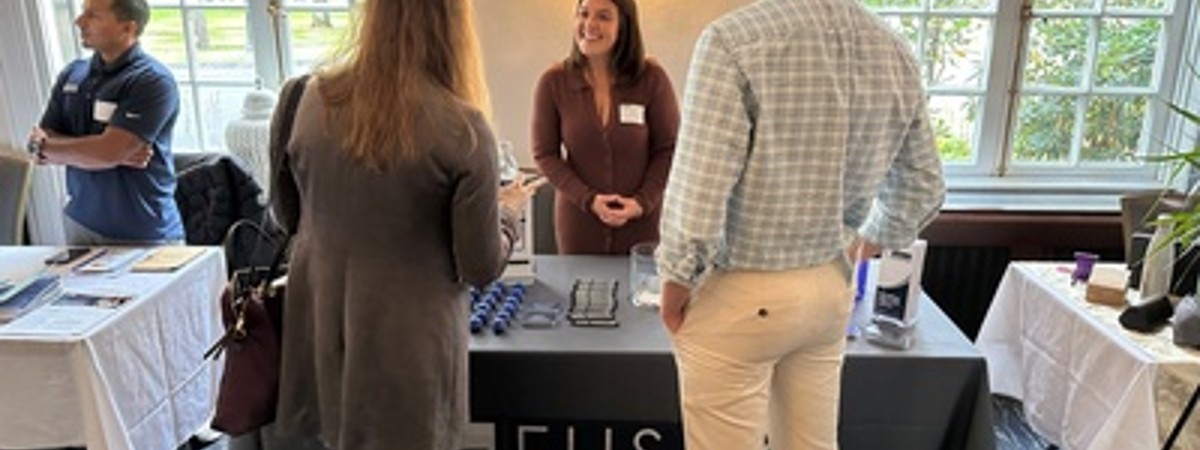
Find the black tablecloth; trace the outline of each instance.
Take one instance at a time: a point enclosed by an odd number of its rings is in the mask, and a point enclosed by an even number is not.
[[[530,300],[557,300],[568,306],[571,284],[578,278],[619,280],[618,328],[575,328],[563,319],[555,329],[513,329],[500,337],[487,330],[473,336],[470,358],[470,407],[473,422],[496,422],[498,448],[516,448],[515,425],[548,423],[560,428],[565,424],[645,423],[678,427],[680,413],[677,382],[669,341],[655,311],[633,307],[627,298],[628,263],[624,257],[540,256],[536,258],[538,282],[528,290]],[[885,349],[861,340],[850,340],[843,374],[840,440],[842,450],[994,449],[985,359],[931,300],[922,300],[914,347],[904,351]],[[613,448],[628,448],[629,443],[616,443]]]

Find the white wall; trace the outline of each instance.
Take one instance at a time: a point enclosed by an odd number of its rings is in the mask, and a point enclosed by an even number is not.
[[[534,87],[540,74],[552,64],[566,58],[572,45],[574,0],[476,0],[477,20],[494,111],[494,122],[498,138],[513,141],[515,151],[523,166],[533,166],[529,137]],[[695,40],[704,25],[724,13],[742,5],[749,4],[752,0],[639,0],[638,7],[647,54],[658,59],[667,68],[681,103],[686,72]]]

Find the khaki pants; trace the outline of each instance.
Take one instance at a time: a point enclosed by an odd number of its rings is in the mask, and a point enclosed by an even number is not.
[[[685,447],[689,450],[762,450],[764,436],[769,434],[770,450],[814,450],[837,449],[837,425],[842,361],[852,300],[846,263],[839,261],[812,268],[778,272],[724,272],[711,275],[693,291],[684,323],[672,338],[679,375],[684,425]]]

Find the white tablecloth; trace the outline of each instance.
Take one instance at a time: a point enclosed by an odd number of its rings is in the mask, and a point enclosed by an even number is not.
[[[22,321],[53,319],[55,309],[48,305],[0,328],[0,448],[31,448],[87,445],[88,450],[173,450],[207,422],[212,410],[219,368],[201,358],[203,351],[220,336],[218,296],[223,286],[225,271],[223,253],[215,248],[207,250],[183,268],[171,273],[152,274],[130,273],[125,269],[112,274],[87,275],[67,274],[62,278],[65,290],[132,294],[134,298],[93,323],[41,334],[20,329]],[[42,269],[42,260],[56,249],[43,247],[0,247],[0,278],[19,279]]]
[[[987,360],[993,392],[1022,399],[1027,419],[1036,432],[1066,449],[1111,450],[1158,450],[1200,379],[1200,352],[1172,345],[1169,327],[1154,336],[1127,331],[1118,324],[1121,309],[1085,302],[1083,285],[1071,286],[1069,266],[1059,263],[1012,263],[1003,278],[975,343]],[[1200,449],[1200,411],[1195,412],[1175,449]]]

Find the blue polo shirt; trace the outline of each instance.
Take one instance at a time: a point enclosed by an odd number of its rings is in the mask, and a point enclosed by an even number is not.
[[[64,69],[54,85],[50,101],[40,123],[40,127],[69,136],[99,135],[109,126],[115,126],[138,136],[153,147],[154,153],[145,169],[121,166],[102,170],[86,170],[68,166],[66,170],[69,199],[65,212],[69,217],[90,230],[111,239],[134,241],[184,240],[184,231],[174,196],[176,185],[172,154],[172,131],[179,112],[179,95],[173,76],[163,64],[145,53],[136,44],[115,61],[106,65],[98,52],[89,60],[76,60]]]

